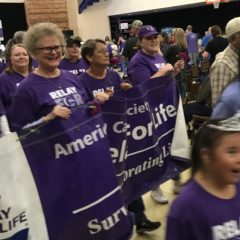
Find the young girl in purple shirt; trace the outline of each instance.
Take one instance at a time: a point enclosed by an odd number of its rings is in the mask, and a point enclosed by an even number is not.
[[[181,239],[188,240],[235,240],[240,239],[240,228],[239,224],[240,214],[240,156],[240,115],[224,120],[211,120],[204,125],[199,131],[195,137],[192,150],[192,178],[172,204],[168,214],[167,223],[166,240],[177,240]]]

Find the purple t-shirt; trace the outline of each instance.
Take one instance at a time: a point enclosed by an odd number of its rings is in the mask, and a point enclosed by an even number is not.
[[[228,240],[235,240],[240,239],[240,228],[239,224],[240,216],[240,183],[237,184],[237,191],[235,196],[231,199],[220,199],[205,191],[195,180],[191,180],[184,188],[180,194],[172,204],[168,216],[167,223],[166,240]]]
[[[69,108],[73,108],[89,101],[84,90],[79,87],[78,80],[76,76],[69,72],[62,69],[59,77],[53,78],[45,78],[38,75],[32,73],[22,82],[17,91],[16,95],[13,99],[13,105],[11,111],[11,115],[10,124],[13,130],[18,130],[27,124],[31,123],[38,120],[52,111],[53,107],[57,105],[65,106]]]
[[[0,97],[2,101],[2,103],[6,111],[6,115],[8,116],[9,114],[9,110],[12,104],[12,100],[15,94],[16,94],[17,88],[22,81],[25,77],[22,75],[16,72],[7,73],[5,71],[0,74]]]
[[[120,84],[122,83],[122,79],[118,73],[114,71],[110,70],[107,69],[107,73],[104,79],[98,79],[94,78],[87,73],[82,74],[79,78],[79,82],[83,87],[87,93],[88,96],[90,100],[93,100],[97,92],[103,92],[108,89],[112,89],[115,92],[119,90],[120,88]]]
[[[87,63],[81,58],[76,62],[74,63],[69,62],[68,59],[64,58],[63,58],[60,63],[59,66],[60,70],[61,69],[67,70],[71,72],[77,76],[78,76],[85,72],[89,67]]]
[[[128,66],[127,73],[130,81],[133,85],[137,85],[144,81],[148,79],[153,75],[160,69],[165,66],[166,62],[162,55],[158,54],[157,54],[153,56],[148,55],[142,51],[140,50],[139,50],[130,61]]]
[[[197,34],[192,32],[188,32],[187,34],[186,32],[186,37],[188,45],[188,53],[198,53],[198,38]]]

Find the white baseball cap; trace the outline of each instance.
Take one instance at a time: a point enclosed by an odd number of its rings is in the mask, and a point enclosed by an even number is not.
[[[232,36],[234,34],[238,32],[240,32],[240,17],[236,17],[232,19],[227,23],[225,31],[226,38],[227,36],[228,38]]]

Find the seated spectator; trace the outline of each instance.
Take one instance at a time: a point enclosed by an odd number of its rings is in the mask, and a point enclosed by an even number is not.
[[[214,118],[225,118],[233,116],[235,113],[240,112],[240,97],[239,99],[240,93],[240,78],[237,79],[229,84],[224,90],[220,96],[218,100],[213,109],[212,116]]]
[[[209,77],[202,81],[197,98],[197,100],[195,101],[184,105],[184,112],[186,124],[188,124],[193,119],[193,115],[210,116],[212,111],[211,96],[211,90],[210,81]]]

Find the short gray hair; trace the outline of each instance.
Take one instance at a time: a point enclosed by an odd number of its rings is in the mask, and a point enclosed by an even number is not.
[[[140,28],[143,24],[144,23],[140,20],[134,20],[131,25],[131,27],[136,28]]]
[[[26,47],[31,55],[35,55],[36,51],[36,45],[39,40],[43,37],[48,36],[54,36],[58,38],[60,42],[61,45],[65,45],[65,41],[63,32],[61,30],[56,24],[49,22],[45,22],[41,23],[38,23],[29,28],[24,37],[24,42],[23,42]]]

